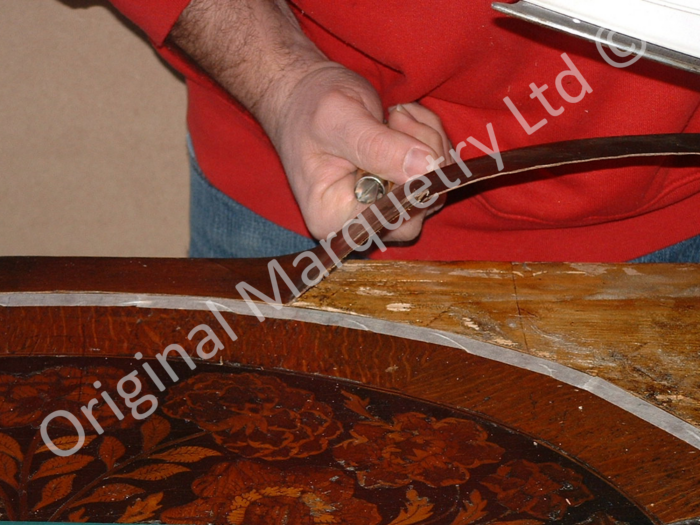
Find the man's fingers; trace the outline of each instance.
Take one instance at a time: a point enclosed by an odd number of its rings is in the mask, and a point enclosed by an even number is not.
[[[352,114],[347,113],[344,122],[336,123],[325,138],[329,150],[335,155],[348,160],[358,167],[381,176],[400,185],[412,177],[426,173],[428,165],[427,156],[437,157],[438,153],[432,146],[406,133],[394,130],[378,121],[367,111],[356,107]],[[442,144],[431,139],[441,150]]]
[[[381,236],[382,240],[389,242],[407,242],[412,241],[420,235],[422,228],[424,219],[426,218],[426,211],[422,211],[412,216],[410,220],[406,222],[400,227]]]
[[[427,123],[415,116],[416,108],[422,109],[424,113],[432,114],[433,113],[417,104],[400,105],[395,106],[389,113],[388,120],[388,124],[390,128],[409,135],[419,140],[429,146],[440,156],[446,157],[449,148],[446,149],[447,139],[440,123]],[[422,174],[428,171],[429,161],[425,159],[425,166]],[[424,117],[428,115],[419,115],[419,117]]]
[[[388,123],[390,127],[399,131],[410,134],[429,144],[441,155],[449,159],[448,153],[452,146],[443,127],[440,117],[430,110],[418,103],[408,103],[395,106],[390,109]],[[420,123],[423,127],[423,135],[419,136],[413,135],[413,133],[420,133],[414,125],[407,124],[409,118],[415,122]]]
[[[417,103],[398,105],[390,110],[388,120],[389,127],[395,130],[412,136],[431,147],[437,154],[433,158],[441,156],[447,159],[440,164],[450,163],[449,150],[449,141],[438,116],[431,111]],[[444,205],[446,197],[442,195],[432,207],[417,214],[395,231],[390,232],[383,237],[387,241],[395,241],[404,242],[413,240],[420,235],[424,221],[427,217],[441,209]],[[421,173],[428,170],[428,162],[426,158],[425,165]]]
[[[437,114],[420,104],[414,102],[414,103],[401,104],[401,108],[411,115],[418,121],[431,127],[441,135],[442,143],[442,150],[446,158],[448,157],[448,153],[452,146],[444,129],[441,119]]]

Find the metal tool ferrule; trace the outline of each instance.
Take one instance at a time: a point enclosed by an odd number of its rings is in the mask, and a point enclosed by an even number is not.
[[[363,170],[358,170],[354,190],[357,201],[363,204],[372,204],[386,195],[390,190],[393,185],[391,182],[387,181],[376,175],[367,172]]]

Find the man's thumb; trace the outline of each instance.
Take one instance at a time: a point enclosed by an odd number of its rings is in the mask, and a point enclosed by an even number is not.
[[[338,154],[357,166],[367,171],[383,177],[396,183],[404,183],[410,178],[430,172],[428,156],[434,158],[438,156],[434,150],[422,142],[404,133],[393,130],[375,120],[369,114],[367,117],[347,123],[347,127],[344,131],[344,140],[340,141],[345,145]]]

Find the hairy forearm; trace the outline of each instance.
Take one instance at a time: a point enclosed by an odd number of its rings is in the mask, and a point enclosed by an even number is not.
[[[274,132],[274,117],[300,78],[315,68],[322,66],[328,62],[315,46],[303,33],[285,0],[192,0],[188,7],[184,10],[170,34],[172,41],[179,47],[228,92],[252,113],[270,133]]]

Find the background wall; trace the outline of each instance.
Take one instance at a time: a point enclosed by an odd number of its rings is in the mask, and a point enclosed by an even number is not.
[[[1,0],[0,15],[0,255],[186,256],[188,240],[188,179],[185,140],[185,86],[161,61],[133,27],[116,14],[106,2],[85,0]]]

